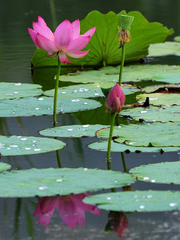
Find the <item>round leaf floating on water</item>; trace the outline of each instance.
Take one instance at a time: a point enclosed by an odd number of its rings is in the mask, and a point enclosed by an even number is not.
[[[136,107],[138,108],[127,109],[120,112],[121,116],[127,117],[127,116],[135,120],[143,120],[153,122],[159,122],[157,121],[164,122],[179,122],[180,118],[180,106],[174,106],[168,107],[170,106],[165,106],[159,107],[151,106],[150,108]]]
[[[43,96],[45,97],[40,97],[38,98],[32,97],[20,99],[6,100],[2,100],[0,106],[0,117],[7,117],[26,116],[35,116],[48,115],[52,115],[53,113],[53,101],[54,101],[52,97],[47,97]],[[58,98],[57,105],[57,112],[62,113],[69,113],[73,112],[89,110],[90,109],[94,109],[101,106],[102,105],[98,102],[94,100],[79,98]]]
[[[159,153],[167,152],[176,151],[180,150],[180,148],[178,147],[145,147],[141,147],[129,146],[125,144],[115,143],[117,142],[112,142],[111,145],[111,152],[128,152],[126,153],[133,152],[137,153],[142,152],[161,152]],[[87,146],[91,149],[101,151],[107,151],[108,142],[106,141],[100,141],[98,142],[91,143],[90,145]]]
[[[168,147],[180,147],[180,141],[179,137],[180,133],[180,127],[179,123],[154,123],[150,124],[146,123],[141,123],[143,124],[138,124],[122,125],[118,127],[114,127],[113,136],[116,136],[116,139],[113,141],[120,143],[124,143],[124,141],[127,145],[134,146],[141,146]],[[109,138],[109,128],[105,129],[103,129],[97,132],[97,137],[108,138]]]
[[[16,83],[14,83],[0,82],[0,100],[5,99],[10,99],[26,97],[33,96],[41,95],[43,92],[41,88],[42,88],[42,86],[35,84]]]
[[[84,84],[71,86],[59,88],[58,91],[58,96],[62,98],[62,97],[79,98],[89,98],[104,97],[104,95],[101,90],[100,85],[96,83],[97,84]],[[53,90],[49,90],[44,92],[45,95],[50,96],[54,96],[54,88]]]
[[[43,130],[39,132],[40,134],[45,136],[60,137],[80,137],[84,136],[89,137],[95,137],[96,133],[97,130],[108,127],[109,126],[103,125],[90,125],[86,124],[88,125],[75,125],[65,126],[50,128]]]
[[[0,172],[5,171],[3,170],[7,170],[11,168],[11,165],[10,165],[6,163],[0,162]]]
[[[149,164],[145,166],[141,166],[133,168],[130,171],[134,177],[138,178],[138,180],[142,181],[146,181],[154,183],[167,183],[171,184],[172,183],[176,184],[180,184],[180,162],[178,161],[176,162],[165,162],[154,164]]]
[[[135,212],[133,211],[144,212],[167,211],[175,210],[176,209],[180,209],[180,192],[162,191],[154,191],[151,190],[147,191],[133,191],[110,193],[100,194],[88,197],[82,200],[86,203],[88,204],[97,205],[100,209],[116,211]]]
[[[0,151],[3,156],[7,156],[24,155],[35,154],[53,151],[60,149],[61,149],[66,145],[64,142],[57,140],[49,138],[34,137],[18,136],[4,137],[6,136],[0,136]]]
[[[45,196],[53,196],[58,194],[63,195],[81,193],[85,192],[124,186],[133,182],[134,180],[131,175],[119,172],[104,170],[81,168],[77,168],[73,169],[71,168],[55,169],[51,168],[43,169],[32,169],[26,170],[16,170],[9,172],[2,172],[0,175],[0,180],[1,184],[0,189],[0,197],[22,197]]]
[[[163,43],[159,43],[150,45],[149,49],[149,53],[148,57],[152,57],[153,55],[153,57],[166,55],[176,55],[180,56],[180,43],[171,41],[167,41]]]

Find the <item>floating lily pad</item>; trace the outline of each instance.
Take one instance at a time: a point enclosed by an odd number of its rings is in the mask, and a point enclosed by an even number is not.
[[[1,172],[5,170],[7,170],[11,168],[11,165],[1,162],[0,163],[0,172]]]
[[[41,95],[43,92],[40,85],[34,84],[16,83],[14,83],[0,82],[0,100],[5,99],[11,99],[25,97]]]
[[[169,85],[165,84],[167,85],[157,85],[144,87],[142,90],[146,93],[180,93],[180,85],[174,84],[175,85],[170,84],[172,85],[168,84]]]
[[[53,103],[54,99],[51,97],[47,97],[43,96],[43,97],[36,98],[32,97],[22,99],[6,100],[2,100],[0,106],[0,117],[7,117],[26,116],[35,116],[48,115],[52,115],[53,113]],[[57,105],[57,112],[60,113],[68,113],[80,111],[83,111],[96,108],[101,106],[102,105],[98,102],[94,100],[85,99],[81,98],[70,98],[58,98]]]
[[[173,94],[156,93],[153,93],[149,94],[141,94],[136,96],[136,97],[138,100],[138,102],[145,102],[146,98],[149,97],[149,100],[151,104],[156,105],[171,105],[175,104],[176,105],[180,105],[180,94],[172,93]]]
[[[169,183],[180,184],[180,162],[178,161],[176,162],[165,162],[153,164],[149,164],[145,166],[141,166],[133,168],[130,171],[134,177],[138,178],[138,180],[145,181],[160,183]]]
[[[168,76],[172,74],[180,74],[180,66],[158,65],[143,64],[141,65],[136,65],[126,66],[123,68],[122,79],[123,82],[138,82],[142,80],[158,80],[158,78],[153,76]],[[81,83],[102,83],[111,81],[118,82],[119,76],[119,66],[115,67],[108,67],[102,68],[98,70],[86,71],[64,75],[60,76],[60,81],[72,82]],[[167,79],[163,82],[177,83],[175,82],[177,81],[173,82],[173,79]]]
[[[167,41],[163,43],[151,44],[149,48],[149,53],[148,57],[156,56],[171,55],[176,55],[180,56],[180,43],[171,41]]]
[[[61,149],[66,145],[64,142],[49,138],[34,137],[18,136],[4,137],[6,136],[0,136],[0,151],[3,156],[8,156],[36,154],[41,153],[48,152],[56,150]]]
[[[120,63],[121,59],[121,49],[119,49],[120,42],[118,40],[118,26],[120,26],[120,14],[127,14],[124,10],[118,15],[111,11],[107,14],[103,14],[97,11],[92,11],[87,15],[85,19],[80,22],[81,28],[81,34],[83,34],[91,28],[97,27],[96,31],[88,44],[83,50],[90,50],[88,54],[85,57],[77,59],[73,59],[69,57],[70,61],[74,64],[79,65],[83,64],[88,65],[107,65]],[[131,41],[127,45],[125,59],[127,61],[136,61],[148,54],[148,48],[149,44],[155,43],[164,42],[167,36],[172,34],[173,32],[169,30],[161,24],[156,22],[150,23],[145,19],[141,13],[136,11],[131,11],[127,15],[135,17],[131,28]],[[32,62],[34,66],[57,65],[57,58],[46,58],[45,63],[44,60],[41,56],[33,56]],[[44,56],[46,52],[42,52]],[[49,61],[49,64],[46,62]]]
[[[180,148],[178,147],[146,147],[142,147],[128,146],[125,144],[121,144],[113,142],[111,144],[111,152],[128,152],[126,153],[133,152],[137,152],[135,153],[144,152],[161,152],[159,153],[167,152],[176,151],[180,150]],[[98,141],[100,142],[95,142],[88,145],[88,147],[94,150],[103,151],[107,151],[108,143],[107,141]]]
[[[118,211],[132,212],[136,211],[141,212],[146,212],[165,211],[169,211],[177,209],[180,209],[180,192],[162,191],[154,191],[151,190],[147,191],[136,191],[128,192],[130,191],[125,192],[109,193],[95,195],[87,198],[84,198],[83,201],[84,202],[88,204],[97,205],[99,209]]]
[[[80,137],[84,136],[91,137],[95,136],[96,131],[104,127],[109,127],[105,125],[100,125],[96,124],[98,125],[78,125],[64,126],[51,128],[40,131],[39,133],[42,135],[56,137]]]
[[[110,188],[124,186],[133,182],[134,180],[131,175],[119,172],[104,170],[81,168],[72,169],[72,168],[55,169],[51,168],[43,169],[33,169],[25,170],[6,172],[2,172],[0,175],[0,180],[1,184],[0,189],[0,197],[23,197],[44,196],[65,195],[73,193],[82,193],[84,192]]]
[[[104,97],[104,95],[102,92],[99,84],[80,84],[82,85],[77,85],[73,86],[63,87],[58,89],[58,96],[62,98],[63,97],[78,98],[82,97],[85,98],[89,98]],[[45,95],[50,96],[54,96],[54,88],[53,90],[49,90],[44,92]]]
[[[180,42],[180,36],[177,36],[173,39],[176,41]]]
[[[179,85],[180,81],[180,72],[178,71],[174,73],[165,74],[161,75],[161,74],[157,76],[158,75],[153,76],[153,80],[161,82],[165,82],[173,84],[176,83],[178,83]]]
[[[179,147],[180,145],[180,137],[179,139],[180,131],[180,124],[178,123],[153,123],[151,124],[143,123],[141,124],[137,124],[123,125],[118,127],[114,127],[113,136],[114,136],[118,137],[114,140],[115,142],[124,143],[124,141],[127,145],[134,146],[146,146],[162,147],[160,146],[167,147]],[[105,138],[109,138],[109,128],[105,129],[103,129],[97,132],[97,136],[100,137]]]
[[[131,109],[121,111],[121,116],[130,116],[132,119],[137,120],[143,120],[155,122],[159,121],[164,122],[169,122],[167,121],[175,122],[180,121],[180,107],[178,106],[172,106],[152,107],[152,106],[149,108],[145,108],[139,107]],[[155,101],[153,99],[151,102],[151,98],[150,101],[151,103]]]

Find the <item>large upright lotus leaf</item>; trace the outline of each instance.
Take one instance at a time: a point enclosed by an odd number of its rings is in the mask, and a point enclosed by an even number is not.
[[[58,96],[62,98],[63,97],[78,98],[82,97],[85,98],[89,98],[104,97],[104,95],[101,90],[100,85],[96,83],[97,84],[84,84],[76,85],[65,87],[59,88],[58,91]],[[43,93],[48,96],[54,96],[54,89],[46,91]]]
[[[149,57],[155,56],[172,55],[176,55],[180,56],[180,43],[171,41],[167,41],[163,43],[159,43],[150,45],[149,50],[148,58]]]
[[[40,131],[41,136],[42,135],[56,137],[83,137],[81,136],[91,137],[95,136],[96,131],[104,127],[108,127],[107,125],[103,125],[95,124],[97,125],[92,125],[86,124],[88,125],[75,125],[65,126],[50,128]]]
[[[123,11],[118,15],[113,12],[112,11],[106,14],[103,14],[97,11],[92,11],[87,15],[85,19],[80,22],[81,28],[81,34],[83,34],[91,28],[97,27],[96,31],[88,44],[83,50],[90,50],[88,54],[84,57],[79,59],[75,59],[68,57],[73,64],[78,65],[84,64],[87,65],[107,65],[120,63],[121,59],[121,49],[119,49],[120,42],[118,40],[118,26],[120,26],[120,15],[126,13]],[[126,14],[135,18],[131,26],[131,41],[127,45],[126,50],[125,61],[136,61],[148,54],[148,48],[149,44],[164,42],[168,35],[172,34],[172,31],[170,31],[165,27],[161,24],[156,22],[150,23],[145,19],[141,13],[136,11],[133,11]],[[50,66],[57,65],[57,58],[42,58],[38,55],[38,60],[33,57],[32,62],[34,66],[43,66],[48,65]],[[46,52],[44,50],[44,57]],[[49,61],[49,64],[46,62]]]
[[[43,93],[41,89],[42,88],[40,85],[34,84],[16,83],[0,82],[0,100],[6,99],[10,99],[26,97],[33,96],[41,95]]]
[[[31,97],[22,99],[6,100],[1,101],[0,108],[0,117],[7,117],[26,116],[35,116],[48,115],[52,115],[53,113],[53,103],[54,99],[52,97],[48,97],[42,96],[44,97],[35,98]],[[96,108],[101,106],[102,105],[98,102],[94,100],[85,99],[81,98],[58,98],[57,105],[57,112],[60,113],[70,113],[72,112],[83,111]]]
[[[164,82],[176,83],[171,79],[167,79],[166,76],[177,74],[180,74],[180,66],[158,65],[143,64],[141,65],[135,65],[125,66],[123,69],[122,78],[122,82],[138,82],[142,80],[158,80],[158,78],[153,76],[159,76],[163,77],[163,75],[166,79]],[[119,76],[119,66],[115,67],[105,67],[98,70],[86,71],[76,73],[72,73],[68,75],[64,75],[60,76],[60,81],[70,82],[83,83],[100,83],[107,82],[111,81],[118,82]]]
[[[6,163],[0,162],[0,172],[5,171],[3,170],[7,170],[11,168],[11,165],[10,165]]]
[[[130,171],[134,177],[138,178],[138,180],[145,181],[160,183],[169,183],[180,184],[180,162],[178,161],[176,162],[165,162],[153,164],[149,164],[145,166],[145,165],[133,168]]]
[[[149,97],[150,104],[161,106],[159,105],[169,105],[169,106],[174,104],[176,105],[180,105],[180,94],[172,93],[173,94],[169,93],[165,94],[166,93],[153,93],[149,94],[141,94],[136,96],[136,97],[138,100],[138,102],[145,102],[146,98]]]
[[[178,147],[144,147],[128,146],[125,144],[121,144],[114,142],[112,142],[111,145],[111,152],[128,152],[126,153],[133,152],[137,153],[142,152],[161,152],[159,153],[167,152],[178,151],[180,148]],[[98,141],[100,142],[95,142],[88,145],[89,148],[94,150],[103,151],[107,151],[108,143],[107,141]]]
[[[123,143],[125,142],[127,145],[134,146],[147,146],[162,147],[160,146],[167,147],[180,147],[180,137],[179,139],[180,131],[180,127],[179,123],[151,123],[153,124],[141,123],[143,124],[138,124],[122,125],[118,127],[114,127],[113,136],[114,136],[118,137],[115,139],[116,142]],[[109,128],[105,129],[103,129],[97,132],[97,136],[100,137],[105,138],[109,138]]]
[[[121,116],[128,116],[135,120],[145,120],[155,122],[155,121],[168,122],[168,121],[175,122],[179,122],[180,120],[180,106],[169,106],[155,107],[151,106],[150,108],[145,108],[139,107],[131,109],[121,111]],[[179,95],[178,97],[177,101],[179,99]],[[153,102],[152,100],[151,102]]]
[[[77,168],[73,169],[71,168],[55,169],[51,168],[43,169],[33,169],[25,170],[6,172],[2,172],[0,175],[0,183],[1,181],[0,190],[0,197],[23,197],[44,196],[65,195],[73,193],[81,193],[85,192],[124,186],[133,182],[134,180],[131,175],[119,172],[104,170],[81,168]]]
[[[133,191],[110,193],[100,194],[96,195],[83,199],[83,203],[84,202],[88,204],[97,205],[100,209],[116,211],[134,212],[135,211],[140,212],[144,212],[167,211],[172,211],[170,210],[180,209],[180,192],[162,191],[154,191],[150,190],[148,191]]]
[[[53,151],[56,150],[61,149],[66,145],[64,142],[49,138],[34,137],[20,136],[12,136],[10,137],[0,136],[0,152],[2,155],[3,156],[7,156],[24,155],[35,154]]]

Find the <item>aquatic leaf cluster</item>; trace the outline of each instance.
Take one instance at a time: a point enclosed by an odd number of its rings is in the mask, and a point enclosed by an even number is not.
[[[151,43],[149,56],[154,56],[157,48],[162,50],[159,54],[178,54],[179,42],[168,42],[162,43],[171,32],[159,23],[150,23],[138,12],[131,12],[127,15],[135,17],[131,29],[132,40],[128,43],[125,60],[126,64],[123,71],[121,86],[127,99],[122,111],[117,117],[117,121],[114,130],[111,151],[116,152],[161,152],[178,151],[180,147],[179,132],[180,134],[179,109],[180,103],[178,99],[179,87],[180,66],[175,66],[144,64],[129,64],[148,55],[148,48]],[[104,102],[105,98],[104,94],[105,84],[113,86],[118,80],[121,53],[118,49],[119,45],[117,28],[120,24],[120,15],[125,14],[125,10],[118,14],[113,13],[103,14],[93,10],[81,23],[82,34],[90,28],[97,26],[97,30],[85,50],[91,50],[83,59],[72,59],[73,65],[62,65],[64,75],[60,75],[59,91],[57,103],[58,114],[74,113],[80,125],[58,126],[46,129],[38,129],[42,137],[24,136],[0,136],[0,151],[2,156],[23,155],[42,153],[62,149],[66,144],[58,139],[70,137],[94,137],[102,139],[87,146],[92,150],[107,151],[107,144],[109,133],[109,116],[105,111]],[[133,184],[135,180],[156,183],[170,183],[179,184],[180,169],[179,162],[168,162],[136,167],[125,173],[117,171],[81,168],[70,168],[54,169],[50,168],[44,169],[14,170],[6,171],[11,165],[0,163],[1,197],[22,197],[63,195],[80,193],[105,189],[112,189],[117,192],[100,194],[86,198],[83,202],[96,205],[100,208],[108,210],[119,211],[160,211],[180,209],[179,193],[168,191],[132,191],[120,191],[120,186],[124,190],[127,185]],[[54,70],[57,65],[57,57],[49,59],[45,55],[45,51],[38,49],[32,58],[33,72],[32,81],[37,84],[7,83],[0,83],[1,102],[0,109],[0,117],[40,116],[53,114],[53,100],[54,90],[51,86],[54,82]],[[42,82],[46,78],[51,84],[46,88]],[[172,46],[172,50],[166,51],[167,46]],[[147,87],[141,87],[143,83]]]

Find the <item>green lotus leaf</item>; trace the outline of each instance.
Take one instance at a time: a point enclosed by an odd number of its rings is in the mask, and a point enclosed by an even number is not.
[[[146,212],[165,211],[169,211],[177,209],[180,209],[180,192],[164,191],[156,191],[150,190],[148,191],[133,191],[110,193],[100,194],[88,197],[83,199],[83,203],[84,202],[88,204],[97,205],[100,209],[116,211],[133,212],[135,211],[140,212]]]
[[[138,178],[138,180],[142,181],[146,181],[155,183],[166,183],[170,184],[172,183],[176,184],[180,184],[180,162],[178,161],[176,162],[165,162],[153,164],[149,164],[145,166],[141,166],[133,168],[130,171],[134,177]]]
[[[159,121],[164,122],[169,122],[167,121],[175,122],[179,122],[180,120],[180,107],[178,106],[170,106],[172,107],[167,106],[157,107],[152,107],[152,106],[149,108],[145,108],[139,107],[131,109],[121,111],[121,116],[128,116],[135,120],[145,120],[155,122]],[[150,97],[150,101],[151,103],[155,101],[156,100],[152,100],[152,102]],[[178,100],[180,98],[177,98],[177,102]]]
[[[104,127],[109,127],[106,125],[90,125],[86,124],[88,125],[75,125],[65,126],[50,128],[43,130],[39,132],[40,134],[45,136],[60,137],[85,137],[83,136],[90,137],[95,137],[95,132],[100,129]]]
[[[180,147],[180,141],[179,137],[180,131],[180,127],[179,123],[154,123],[150,124],[146,123],[141,123],[143,124],[138,124],[122,125],[118,127],[114,127],[113,133],[114,134],[112,135],[117,137],[113,140],[116,142],[120,143],[124,143],[124,141],[127,145],[134,146],[141,146],[168,147]],[[97,132],[97,136],[100,137],[105,138],[109,138],[109,128],[105,129],[103,129]]]
[[[49,138],[34,137],[20,136],[12,136],[10,137],[0,136],[0,153],[4,156],[9,156],[24,155],[35,154],[53,151],[56,150],[61,149],[66,145],[64,142]]]
[[[167,41],[163,43],[159,43],[150,45],[149,49],[149,53],[148,57],[151,57],[167,55],[172,55],[172,54],[180,56],[180,43],[171,41]]]
[[[144,87],[142,90],[146,93],[173,93],[180,92],[180,85],[174,84],[175,85],[171,84],[166,84],[164,85],[157,85]]]
[[[11,165],[10,165],[6,163],[0,162],[0,172],[5,171],[3,170],[7,170],[11,168]]]
[[[145,102],[146,98],[149,97],[150,104],[156,105],[160,106],[158,105],[169,105],[169,106],[174,104],[179,105],[180,105],[180,94],[173,93],[169,94],[159,93],[153,93],[149,94],[141,94],[136,96],[136,97],[138,100],[138,102]]]
[[[0,110],[0,117],[7,117],[26,116],[35,116],[48,115],[52,115],[53,113],[53,103],[54,99],[51,97],[47,97],[43,96],[43,97],[36,98],[32,97],[21,99],[7,100],[3,100],[1,101]],[[60,113],[68,113],[80,111],[83,111],[96,108],[101,106],[102,105],[98,102],[94,100],[85,99],[81,98],[58,98],[57,105],[57,112]]]
[[[180,148],[178,147],[145,147],[127,146],[126,144],[122,144],[114,142],[112,142],[111,145],[111,152],[128,152],[126,153],[133,152],[137,152],[135,153],[144,152],[158,152],[162,153],[165,152],[178,151]],[[88,145],[89,148],[94,150],[103,151],[107,151],[108,143],[107,141],[98,141],[100,142],[95,142]]]
[[[101,189],[105,189],[124,186],[133,182],[134,180],[131,175],[119,172],[104,170],[81,168],[71,168],[55,169],[51,168],[43,169],[32,169],[26,170],[16,170],[9,172],[2,172],[0,175],[0,183],[1,181],[0,192],[1,192],[0,197],[22,197],[45,196],[63,195],[81,193],[89,191],[96,191]]]
[[[120,42],[118,40],[118,26],[120,26],[120,18],[121,14],[127,14],[123,11],[117,15],[112,11],[106,14],[103,14],[97,11],[92,11],[87,15],[85,19],[80,21],[81,29],[81,34],[83,34],[90,29],[96,26],[97,27],[96,31],[88,44],[83,50],[90,50],[88,54],[84,57],[79,59],[75,59],[68,57],[73,64],[78,65],[84,64],[87,65],[100,65],[102,66],[120,63],[121,57],[121,49],[119,49]],[[131,27],[131,41],[127,45],[125,59],[125,61],[136,61],[148,54],[148,48],[150,44],[164,42],[168,35],[172,34],[172,31],[170,31],[165,27],[161,24],[156,22],[150,23],[145,19],[141,13],[136,11],[131,11],[127,15],[134,17],[134,20]],[[57,58],[43,58],[40,54],[33,56],[32,63],[35,66],[52,66],[57,65]],[[45,55],[46,51],[41,51],[42,55],[46,56]]]
[[[180,72],[178,69],[177,71],[173,73],[174,72],[170,73],[164,74],[161,75],[161,74],[157,76],[158,75],[153,76],[153,79],[154,81],[165,82],[173,84],[178,83],[179,85],[180,81]],[[175,68],[177,67],[175,66],[174,66]]]
[[[123,83],[132,82],[138,82],[142,80],[155,80],[159,81],[158,77],[159,78],[165,77],[166,81],[160,80],[160,81],[172,83],[178,83],[179,79],[177,80],[178,76],[175,81],[173,78],[169,78],[169,76],[179,75],[180,73],[180,66],[158,65],[143,64],[141,65],[134,65],[126,66],[123,68],[122,79]],[[71,73],[67,75],[61,75],[60,77],[60,81],[70,82],[83,83],[102,83],[111,81],[116,82],[118,82],[119,76],[119,66],[115,67],[112,67],[108,66],[110,67],[105,67],[98,70],[84,71],[79,72],[75,73]]]
[[[33,96],[41,95],[43,93],[41,89],[42,88],[40,85],[34,84],[16,83],[14,83],[0,82],[0,100],[5,99],[10,99],[26,97]]]
[[[177,36],[173,39],[176,41],[180,42],[180,36]]]

